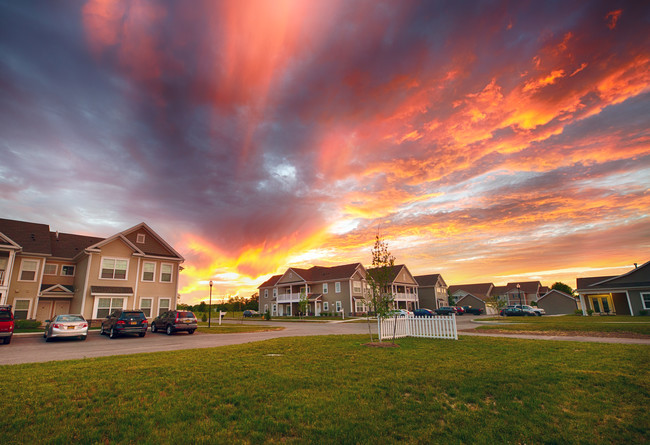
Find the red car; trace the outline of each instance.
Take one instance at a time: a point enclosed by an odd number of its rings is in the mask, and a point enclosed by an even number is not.
[[[462,315],[467,311],[462,307],[457,306],[455,307],[457,311],[458,316],[459,315]]]
[[[14,330],[14,319],[12,311],[11,312],[12,306],[10,305],[2,305],[0,308],[0,338],[2,338],[4,344],[10,344]]]

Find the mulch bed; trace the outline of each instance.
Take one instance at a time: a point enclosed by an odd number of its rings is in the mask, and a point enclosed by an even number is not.
[[[589,337],[612,338],[623,338],[646,339],[650,339],[650,335],[630,332],[598,332],[576,331],[537,331],[515,330],[507,330],[493,329],[485,330],[465,329],[458,332],[474,332],[518,335],[524,334],[525,335],[554,336],[572,336]]]

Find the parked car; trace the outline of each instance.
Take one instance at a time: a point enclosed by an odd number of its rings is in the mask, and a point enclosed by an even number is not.
[[[43,336],[47,342],[51,341],[54,338],[71,337],[75,337],[81,340],[86,340],[88,332],[89,325],[83,316],[76,314],[65,314],[63,315],[57,315],[50,320],[45,321],[46,324]]]
[[[544,309],[542,308],[534,307],[527,305],[521,305],[517,304],[513,306],[516,308],[520,308],[526,310],[535,312],[536,316],[541,316],[546,314]]]
[[[425,308],[421,308],[419,309],[415,309],[412,314],[416,317],[434,316],[435,314],[432,310]]]
[[[403,309],[395,309],[390,312],[389,317],[406,317],[413,316],[413,312]]]
[[[513,306],[508,306],[507,308],[503,309],[500,313],[501,315],[510,316],[537,316],[537,315],[534,311],[526,310],[528,309],[517,308]]]
[[[483,314],[484,310],[481,308],[474,308],[470,306],[464,306],[463,308],[465,312],[466,313],[475,315],[479,315]]]
[[[141,337],[145,337],[148,326],[148,322],[144,313],[138,310],[127,310],[119,309],[110,314],[104,321],[102,321],[100,333],[102,335],[108,334],[111,339],[113,339],[120,335],[127,334],[137,334]]]
[[[457,315],[462,315],[466,312],[465,311],[464,307],[456,306],[455,307],[457,311]]]
[[[243,316],[246,317],[255,317],[260,315],[259,312],[258,312],[254,310],[246,310],[243,312]]]
[[[179,331],[186,331],[190,334],[193,334],[198,327],[197,320],[193,312],[177,310],[170,311],[167,311],[155,318],[151,324],[151,332],[164,331],[168,336]]]
[[[14,319],[11,305],[0,305],[0,338],[2,338],[4,344],[10,344],[14,330]]]
[[[444,306],[437,309],[436,309],[435,313],[438,315],[447,315],[455,314],[459,313],[456,307],[448,306]]]

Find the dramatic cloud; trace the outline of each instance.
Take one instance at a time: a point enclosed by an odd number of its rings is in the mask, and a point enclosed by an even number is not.
[[[2,2],[0,11],[0,208],[3,217],[49,223],[55,230],[107,236],[145,220],[187,258],[181,289],[185,302],[205,297],[207,280],[214,279],[219,295],[239,293],[248,296],[266,278],[290,265],[367,263],[374,233],[384,233],[394,254],[415,273],[442,273],[447,282],[490,281],[500,284],[518,279],[563,280],[574,286],[575,276],[622,272],[634,262],[650,261],[650,35],[650,8],[641,2],[520,2],[314,1],[306,0],[169,2],[153,0],[89,0],[82,4]]]

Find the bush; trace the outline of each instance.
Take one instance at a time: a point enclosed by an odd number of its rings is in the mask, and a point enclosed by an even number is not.
[[[14,325],[15,329],[33,329],[40,328],[41,326],[41,322],[36,320],[29,320],[19,319],[14,321]]]
[[[594,311],[595,310],[589,309],[588,308],[587,313],[590,317],[591,316],[593,315]]]
[[[583,314],[582,310],[578,309],[574,311],[574,315],[583,315]]]
[[[648,310],[640,310],[639,314],[642,316],[648,315]]]
[[[206,314],[204,313],[202,316],[201,320],[203,321],[201,322],[207,322],[208,318]]]
[[[271,316],[269,311],[266,311],[264,314],[264,319],[267,321],[271,320]]]

